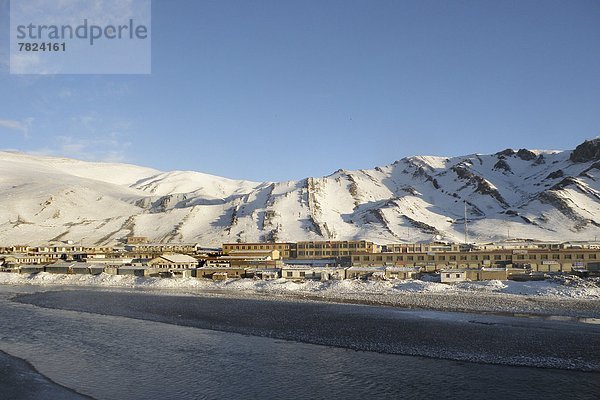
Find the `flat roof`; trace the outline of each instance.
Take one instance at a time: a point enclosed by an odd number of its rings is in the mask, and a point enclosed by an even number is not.
[[[386,271],[390,271],[394,272],[395,271],[401,272],[414,271],[420,271],[421,268],[419,267],[397,267],[391,266],[393,267],[386,267]]]
[[[253,245],[286,245],[293,244],[293,242],[244,242],[242,243],[223,243],[222,246],[228,245],[231,246],[236,245],[234,246]]]
[[[337,263],[337,259],[333,258],[329,258],[325,259],[285,259],[284,261],[285,263],[290,265],[297,264],[305,265],[310,264],[324,264]],[[373,253],[369,253],[367,254],[371,254]]]
[[[275,251],[279,251],[276,249],[250,249],[248,250],[233,250],[228,254],[264,254],[269,253],[269,254]]]
[[[138,270],[142,269],[145,270],[150,268],[146,266],[134,266],[128,265],[126,266],[121,266],[117,268],[120,270]]]
[[[197,243],[193,243],[189,242],[191,243],[136,243],[126,244],[125,247],[138,246],[156,246],[154,247],[161,246],[166,247],[172,246],[170,247],[177,246],[199,246],[199,244]]]
[[[162,258],[170,262],[177,263],[196,263],[199,261],[195,258],[184,254],[164,254],[160,256],[154,259],[154,260],[158,258]]]

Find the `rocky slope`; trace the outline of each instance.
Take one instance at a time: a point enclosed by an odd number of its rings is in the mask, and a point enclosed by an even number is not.
[[[124,164],[92,163],[62,158],[40,157],[0,151],[0,244],[37,243],[70,239],[87,245],[114,243],[129,235],[147,236],[158,241],[197,241],[208,247],[239,240],[246,241],[366,238],[382,243],[427,240],[436,235],[455,241],[464,241],[464,210],[466,201],[469,224],[469,241],[497,240],[512,237],[546,240],[593,240],[600,232],[600,138],[580,144],[574,151],[505,150],[489,155],[477,154],[451,158],[423,156],[408,157],[386,166],[354,171],[339,170],[325,177],[283,182],[254,182],[234,180],[188,171],[165,172]]]

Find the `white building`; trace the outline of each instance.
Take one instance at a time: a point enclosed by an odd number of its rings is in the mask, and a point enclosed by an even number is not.
[[[385,267],[385,275],[386,279],[400,279],[404,280],[411,279],[419,279],[421,274],[421,267]]]
[[[365,279],[363,280],[372,279],[381,279],[385,277],[385,267],[364,267],[354,266],[346,269],[346,279]]]
[[[333,279],[343,279],[344,275],[344,268],[315,267],[311,266],[293,265],[284,265],[281,270],[281,277],[285,279],[298,280],[303,280],[307,279],[314,280],[327,281]]]
[[[198,266],[198,260],[195,258],[187,255],[181,254],[164,254],[159,257],[153,259],[148,262],[149,266],[159,269],[174,270],[193,269]]]
[[[467,270],[451,269],[447,269],[440,272],[441,282],[444,283],[450,283],[463,282],[467,280]]]

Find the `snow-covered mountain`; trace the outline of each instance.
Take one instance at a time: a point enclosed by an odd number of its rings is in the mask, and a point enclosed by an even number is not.
[[[497,240],[512,237],[546,240],[594,240],[600,233],[600,138],[582,143],[574,151],[506,150],[490,155],[471,155],[450,158],[425,156],[407,157],[387,166],[355,171],[339,170],[325,177],[283,182],[253,182],[229,179],[188,171],[166,172],[124,164],[93,163],[69,159],[0,152],[0,244],[29,244],[71,240],[88,245],[114,243],[128,235],[147,236],[156,241],[196,241],[207,246],[217,246],[224,242],[240,241],[292,241],[316,239],[368,239],[381,243],[428,240],[437,234],[455,242],[464,239],[464,208],[467,203],[469,239],[473,241]]]

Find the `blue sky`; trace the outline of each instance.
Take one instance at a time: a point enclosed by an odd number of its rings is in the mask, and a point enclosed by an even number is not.
[[[232,1],[152,0],[152,75],[10,75],[8,64],[8,1],[0,0],[0,148],[85,159],[127,162],[167,170],[182,169],[253,180],[283,180],[326,175],[339,168],[355,169],[387,164],[406,156],[421,154],[453,156],[476,152],[492,153],[508,147],[521,148],[571,149],[584,140],[600,135],[600,2],[590,0],[446,1],[324,0]]]

